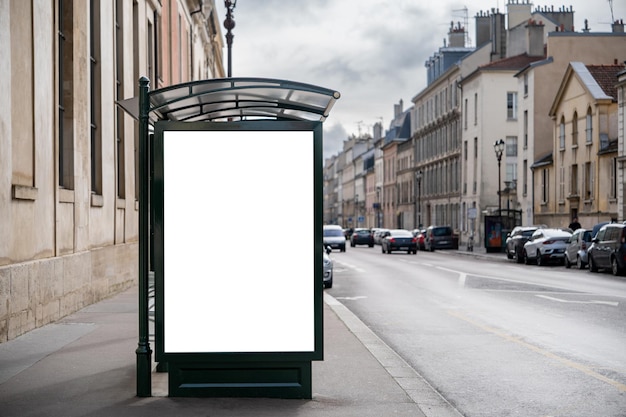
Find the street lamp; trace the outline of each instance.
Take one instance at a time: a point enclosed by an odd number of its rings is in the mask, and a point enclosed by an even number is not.
[[[232,77],[232,44],[234,36],[230,31],[235,27],[234,16],[232,13],[236,6],[237,0],[225,0],[225,5],[227,12],[226,18],[224,22],[224,26],[227,30],[226,38],[227,42],[228,60],[228,78]]]
[[[501,203],[501,163],[502,155],[505,147],[505,143],[501,138],[494,143],[494,149],[498,163],[498,196],[499,212],[499,216],[501,216],[501,208],[502,210]]]
[[[417,227],[415,228],[421,228],[421,223],[422,225],[421,218],[421,186],[422,172],[423,171],[419,170],[415,173],[415,177],[417,185],[417,189],[416,212],[416,219]]]
[[[358,227],[358,194],[355,194],[355,201],[354,199],[355,208],[354,225],[355,228]]]

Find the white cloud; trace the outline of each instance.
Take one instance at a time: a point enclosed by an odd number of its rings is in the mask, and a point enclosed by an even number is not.
[[[351,134],[358,134],[359,121],[363,130],[382,119],[386,130],[393,115],[393,106],[402,98],[405,109],[411,106],[411,98],[426,87],[426,72],[424,64],[443,44],[452,21],[463,23],[462,10],[468,6],[468,30],[470,38],[474,38],[474,16],[479,12],[496,8],[505,13],[505,0],[473,0],[469,2],[454,0],[439,0],[435,2],[404,0],[392,2],[381,0],[239,0],[234,13],[236,26],[233,30],[232,73],[234,77],[261,77],[285,79],[312,84],[339,91],[342,95],[333,108],[325,125],[325,155],[329,156],[341,150],[341,142]],[[567,4],[573,5],[576,31],[580,31],[584,25],[584,19],[588,19],[592,31],[610,31],[611,13],[608,1],[570,0]],[[614,19],[626,18],[626,1],[613,1]],[[222,0],[215,0],[221,23],[224,19],[225,12]],[[533,8],[554,5],[555,11],[562,7],[561,3],[533,3]]]

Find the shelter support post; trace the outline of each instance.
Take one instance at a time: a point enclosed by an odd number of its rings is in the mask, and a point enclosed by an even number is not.
[[[138,177],[139,185],[139,272],[138,280],[139,294],[138,306],[139,310],[139,331],[138,346],[136,350],[136,369],[137,397],[151,397],[151,356],[152,352],[149,341],[149,304],[148,300],[149,294],[149,191],[148,118],[149,104],[148,100],[149,78],[141,77],[139,81],[139,173]]]

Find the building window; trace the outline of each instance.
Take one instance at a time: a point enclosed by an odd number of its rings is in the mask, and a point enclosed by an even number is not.
[[[73,82],[74,76],[73,71],[74,67],[73,52],[73,0],[58,0],[58,55],[57,59],[58,73],[58,84],[57,88],[58,106],[58,185],[63,188],[74,189],[74,140],[73,129],[74,109]]]
[[[505,155],[508,157],[517,157],[518,153],[517,138],[516,136],[509,136],[507,137],[506,138],[506,146]]]
[[[574,147],[578,145],[578,117],[577,112],[574,112],[572,122],[572,146],[574,146]]]
[[[563,201],[565,198],[565,167],[560,165],[559,170],[559,201]]]
[[[593,139],[592,116],[591,108],[590,107],[587,111],[586,118],[586,126],[585,130],[586,134],[586,142],[587,144],[591,144]]]
[[[91,177],[91,192],[98,195],[102,195],[102,152],[101,107],[101,71],[100,58],[99,54],[101,50],[100,34],[101,30],[100,25],[100,0],[91,0],[90,5],[90,109],[90,115]]]
[[[523,186],[522,189],[523,196],[527,196],[528,180],[528,161],[525,159],[523,162],[523,177],[522,182]]]
[[[464,106],[465,108],[463,113],[464,115],[464,129],[467,130],[468,126],[468,101],[466,98],[464,101]]]
[[[507,95],[507,119],[512,120],[518,119],[517,118],[517,92],[508,92]]]
[[[506,164],[506,181],[513,181],[517,180],[517,163],[513,162]]]
[[[523,136],[524,134],[523,143],[523,148],[526,149],[528,148],[528,122],[529,124],[528,115],[528,111],[526,110],[524,111],[523,122]]]
[[[570,195],[574,195],[574,196],[579,194],[578,185],[578,166],[577,164],[573,164],[570,168]]]
[[[584,165],[584,173],[583,171],[584,179],[583,177],[584,185],[583,191],[585,196],[583,196],[585,200],[589,200],[593,199],[593,193],[594,189],[593,188],[594,181],[593,162],[586,162]]]
[[[565,147],[565,123],[563,115],[559,124],[559,149],[564,151]]]
[[[549,200],[549,170],[547,169],[543,169],[542,171],[541,186],[541,193],[542,203],[547,203]]]
[[[612,158],[610,162],[610,177],[609,179],[610,183],[609,198],[612,199],[616,199],[617,197],[617,158]]]
[[[124,99],[124,60],[123,55],[124,51],[123,32],[123,11],[123,0],[116,0],[115,5],[115,24],[114,28],[115,32],[116,64],[116,97],[118,101]],[[125,150],[124,131],[125,127],[124,120],[124,112],[120,106],[116,106],[115,114],[116,130],[116,174],[117,196],[120,198],[125,198]]]
[[[523,77],[523,82],[524,96],[527,96],[528,94],[528,87],[529,89],[528,80],[528,75],[526,72]]]

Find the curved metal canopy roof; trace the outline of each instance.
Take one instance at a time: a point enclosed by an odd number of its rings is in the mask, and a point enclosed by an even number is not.
[[[155,122],[160,120],[181,121],[227,121],[250,120],[288,120],[325,121],[335,102],[340,96],[340,92],[308,84],[284,80],[259,78],[223,78],[189,82],[151,91],[148,94],[150,106],[149,113],[150,121]],[[138,97],[118,102],[129,113],[138,119],[139,112]]]

